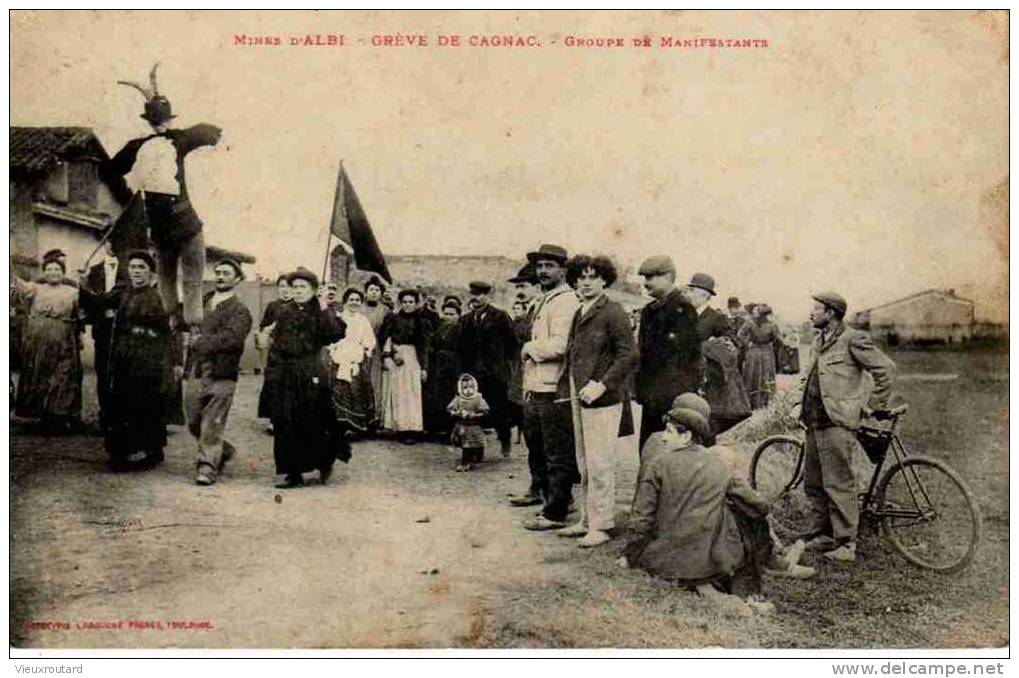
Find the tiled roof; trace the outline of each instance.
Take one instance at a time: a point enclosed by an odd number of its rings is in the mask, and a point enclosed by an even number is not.
[[[61,159],[73,155],[92,155],[103,160],[108,159],[107,154],[91,129],[84,127],[10,127],[10,168],[12,172],[33,173],[45,171]]]

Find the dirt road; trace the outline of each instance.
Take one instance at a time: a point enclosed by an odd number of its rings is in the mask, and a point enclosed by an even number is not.
[[[877,539],[861,542],[861,561],[849,570],[821,562],[818,579],[807,584],[767,581],[765,592],[780,607],[777,616],[762,618],[718,610],[662,581],[612,565],[621,545],[615,541],[590,553],[555,535],[526,533],[518,524],[534,510],[509,508],[505,497],[526,487],[527,472],[523,446],[515,446],[511,461],[491,461],[471,475],[451,472],[458,456],[440,445],[357,442],[350,466],[339,465],[330,484],[282,492],[273,488],[271,440],[253,418],[258,381],[244,376],[227,433],[241,451],[217,485],[204,489],[193,484],[194,442],[183,429],[173,430],[164,465],[147,473],[117,475],[105,472],[99,437],[46,438],[11,436],[11,644],[22,647],[704,647],[823,647],[1003,645],[1008,642],[1008,494],[1006,421],[997,417],[1008,384],[952,364],[963,377],[953,383],[903,385],[917,412],[906,432],[930,453],[947,454],[978,492],[985,514],[986,538],[972,568],[950,579],[909,568]],[[638,466],[635,448],[617,469],[617,522],[624,524]],[[743,466],[750,449],[733,449],[734,463]],[[983,371],[1000,374],[999,360]],[[191,628],[171,628],[171,622],[191,623]]]

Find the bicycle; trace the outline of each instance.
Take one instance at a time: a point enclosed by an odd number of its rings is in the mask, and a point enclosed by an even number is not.
[[[864,425],[856,432],[857,438],[874,467],[867,489],[860,496],[860,525],[880,529],[893,548],[910,562],[920,567],[943,572],[959,572],[971,563],[982,535],[982,518],[968,485],[950,466],[939,460],[921,455],[910,455],[896,431],[898,420],[909,408],[904,404],[879,415],[890,425]],[[773,523],[778,531],[797,536],[803,534],[809,526],[810,513],[806,495],[797,489],[803,482],[804,440],[797,436],[782,434],[768,437],[757,446],[751,459],[749,478],[752,487],[772,502]],[[884,474],[889,449],[894,459]]]

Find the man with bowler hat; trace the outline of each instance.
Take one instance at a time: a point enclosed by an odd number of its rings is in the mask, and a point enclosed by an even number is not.
[[[854,449],[858,444],[854,434],[865,411],[879,414],[887,408],[895,373],[895,364],[876,347],[868,333],[850,328],[843,321],[848,305],[842,295],[832,292],[823,292],[812,296],[814,303],[810,316],[813,327],[819,332],[812,344],[806,373],[800,384],[798,417],[807,428],[804,461],[804,489],[811,506],[813,523],[808,535],[807,549],[822,552],[825,557],[836,562],[851,562],[855,561],[859,511],[856,482],[851,463]],[[873,377],[873,387],[868,398],[863,376],[864,371]]]
[[[642,407],[641,426],[639,441],[641,450],[651,434],[664,429],[663,417],[668,411],[675,397],[682,393],[699,391],[702,384],[703,371],[697,313],[675,284],[676,269],[671,257],[655,254],[644,261],[638,271],[643,278],[643,286],[653,300],[642,308],[638,337],[639,364],[636,379],[636,398]]]
[[[524,431],[531,477],[531,483],[525,495],[510,500],[516,506],[545,504],[538,517],[524,522],[524,528],[532,530],[550,530],[565,527],[574,484],[581,482],[575,454],[571,403],[559,401],[556,396],[557,386],[565,369],[568,341],[574,316],[579,308],[579,301],[565,280],[565,266],[568,258],[567,251],[558,245],[542,244],[537,250],[526,255],[543,293],[532,302],[530,340],[522,346],[524,405]]]
[[[469,282],[469,289],[472,300],[476,302],[476,307],[461,319],[460,353],[462,369],[475,377],[480,391],[490,408],[490,423],[497,433],[501,446],[501,453],[504,458],[509,456],[511,447],[509,407],[510,364],[516,357],[518,345],[511,318],[506,312],[489,304],[492,284],[482,281]]]

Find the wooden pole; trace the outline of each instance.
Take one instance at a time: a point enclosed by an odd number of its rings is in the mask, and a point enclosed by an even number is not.
[[[321,279],[323,285],[326,281],[326,274],[329,262],[330,262],[330,252],[331,240],[332,232],[330,228],[328,233]]]

